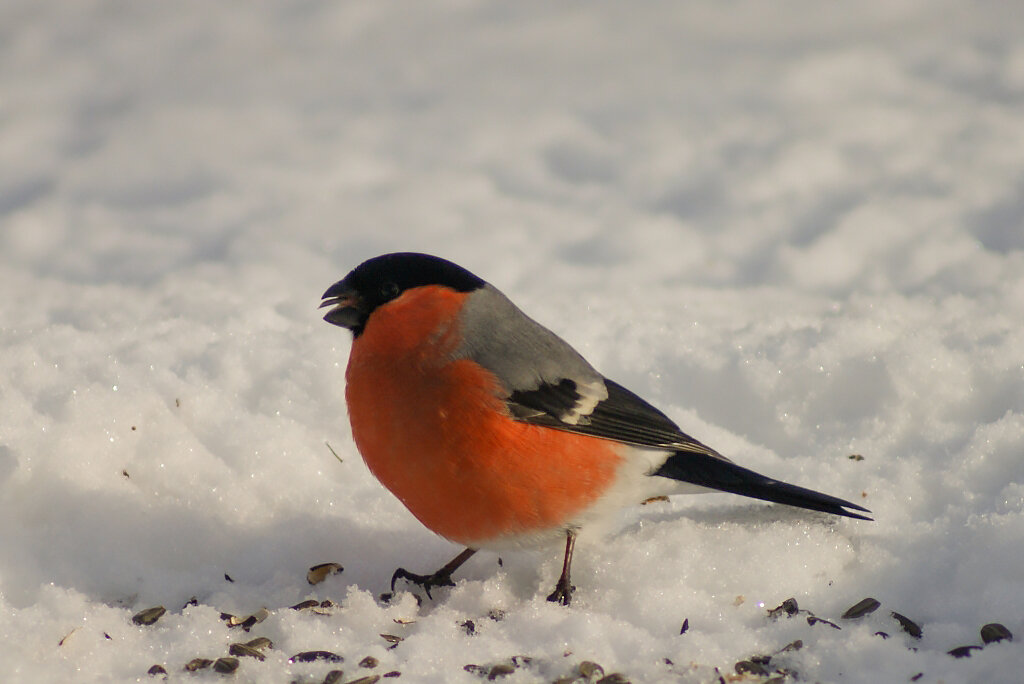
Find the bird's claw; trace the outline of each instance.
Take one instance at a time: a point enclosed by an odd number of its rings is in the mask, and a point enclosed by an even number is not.
[[[394,592],[396,581],[402,579],[422,587],[428,598],[432,599],[430,591],[432,587],[452,587],[456,585],[451,578],[451,572],[447,573],[439,571],[429,575],[423,575],[410,572],[403,568],[398,568],[394,573],[391,580],[391,590]]]
[[[569,582],[567,578],[560,578],[554,590],[546,599],[551,602],[556,602],[564,606],[569,606],[573,592],[575,591],[575,587]]]

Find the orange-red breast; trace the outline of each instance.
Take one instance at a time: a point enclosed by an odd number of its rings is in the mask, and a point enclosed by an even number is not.
[[[571,598],[570,565],[577,530],[621,508],[660,495],[718,490],[853,518],[871,519],[845,509],[868,512],[865,508],[831,496],[768,478],[737,465],[683,432],[667,416],[625,388],[605,378],[565,341],[521,312],[510,300],[487,282],[449,261],[425,254],[394,253],[367,260],[324,292],[322,306],[332,306],[324,320],[351,330],[354,338],[346,374],[346,396],[354,441],[371,472],[429,529],[468,548],[432,575],[416,575],[399,567],[391,581],[404,578],[429,588],[451,584],[451,574],[478,549],[502,549],[565,541],[563,571],[550,600],[568,604]]]

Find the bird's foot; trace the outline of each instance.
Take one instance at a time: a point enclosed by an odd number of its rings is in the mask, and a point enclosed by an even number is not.
[[[452,572],[448,571],[446,572],[444,568],[430,575],[424,575],[412,573],[403,568],[398,568],[394,573],[391,580],[391,590],[394,591],[395,586],[397,579],[403,579],[414,584],[421,586],[424,590],[428,598],[432,599],[431,592],[431,588],[444,587],[454,587],[455,585],[451,578]]]
[[[570,605],[572,595],[576,588],[569,582],[568,577],[560,577],[553,592],[546,599],[551,602],[556,602],[564,606]]]

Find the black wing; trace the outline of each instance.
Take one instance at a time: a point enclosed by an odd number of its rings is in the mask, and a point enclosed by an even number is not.
[[[725,460],[719,453],[682,432],[678,426],[663,413],[636,395],[615,382],[604,379],[608,397],[598,403],[589,414],[580,416],[576,424],[566,423],[559,418],[579,404],[581,397],[575,382],[569,379],[563,379],[557,384],[544,384],[534,390],[513,392],[507,401],[511,413],[516,419],[533,424],[617,441],[637,446],[698,453]]]

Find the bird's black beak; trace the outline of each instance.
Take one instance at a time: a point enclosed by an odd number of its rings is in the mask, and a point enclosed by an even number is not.
[[[355,331],[361,329],[365,321],[367,313],[363,300],[359,293],[342,280],[331,286],[322,296],[323,301],[318,308],[333,307],[324,317],[324,321]]]

